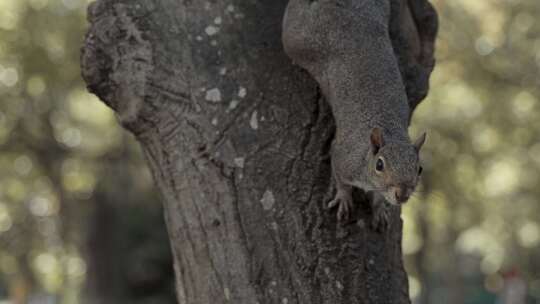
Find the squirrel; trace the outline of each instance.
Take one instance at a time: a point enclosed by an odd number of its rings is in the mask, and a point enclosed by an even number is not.
[[[283,19],[282,41],[286,54],[298,65],[306,70],[317,81],[324,96],[329,103],[336,122],[336,132],[330,153],[333,177],[337,188],[335,196],[328,204],[328,208],[338,207],[337,215],[338,221],[348,221],[353,202],[352,187],[361,188],[367,195],[373,211],[372,225],[378,229],[386,229],[389,219],[387,204],[398,206],[406,202],[414,191],[422,172],[418,155],[426,137],[425,133],[412,143],[407,132],[411,112],[404,85],[389,34],[390,1],[356,0],[290,0]]]

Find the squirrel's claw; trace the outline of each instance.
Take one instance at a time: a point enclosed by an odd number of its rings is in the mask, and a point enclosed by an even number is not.
[[[331,209],[338,205],[339,204],[339,200],[336,196],[333,200],[329,201],[326,207],[327,209]]]
[[[350,213],[350,209],[352,209],[352,202],[351,202],[347,200],[342,200],[338,208],[337,215],[337,217],[338,221],[342,221],[345,222],[349,220]]]
[[[333,200],[332,200],[328,203],[327,208],[330,209],[335,207],[338,206],[337,217],[338,221],[347,221],[349,218],[352,207],[353,204],[351,195],[342,192],[338,192]]]

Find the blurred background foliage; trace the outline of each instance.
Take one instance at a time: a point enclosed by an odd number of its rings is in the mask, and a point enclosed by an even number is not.
[[[403,246],[411,279],[410,290],[419,303],[540,303],[540,189],[539,185],[540,151],[539,73],[540,59],[540,0],[485,0],[481,1],[459,0],[450,1],[433,0],[440,16],[440,31],[437,46],[437,64],[432,77],[430,96],[421,104],[414,116],[413,134],[428,130],[428,144],[423,155],[427,168],[422,188],[417,195],[417,199],[404,208],[405,228],[406,233]]]
[[[86,91],[79,72],[79,52],[86,26],[85,11],[88,0],[0,0],[0,303],[84,303],[150,303],[174,303],[173,278],[170,253],[159,200],[137,145],[131,136],[119,128],[113,113]],[[540,140],[539,86],[540,48],[540,0],[432,0],[440,15],[441,26],[437,47],[437,65],[432,78],[430,95],[418,108],[411,131],[415,135],[428,130],[428,143],[423,152],[425,167],[423,184],[412,202],[404,207],[405,234],[403,248],[410,277],[410,291],[415,303],[424,304],[540,303]]]
[[[153,188],[152,180],[133,138],[120,128],[113,113],[93,96],[87,93],[79,69],[80,48],[87,25],[85,19],[86,7],[90,1],[82,0],[0,0],[0,303],[26,304],[31,303],[175,303],[170,251],[159,199]]]

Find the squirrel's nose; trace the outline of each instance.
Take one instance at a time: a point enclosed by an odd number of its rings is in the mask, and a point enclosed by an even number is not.
[[[395,190],[395,196],[396,200],[398,203],[402,203],[406,202],[409,198],[409,194],[406,188],[402,187],[397,187]]]

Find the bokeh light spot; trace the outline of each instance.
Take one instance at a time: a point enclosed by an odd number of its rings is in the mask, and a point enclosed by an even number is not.
[[[537,100],[530,92],[526,91],[522,91],[513,99],[512,104],[512,109],[515,116],[519,119],[525,119],[531,116],[534,112],[532,111],[534,107],[537,102]]]
[[[84,260],[79,257],[69,257],[67,260],[67,270],[68,274],[72,277],[80,277],[85,275],[86,273],[86,264]]]
[[[46,88],[46,86],[45,82],[43,78],[39,76],[32,76],[27,82],[27,90],[28,94],[34,97],[36,97],[41,95],[45,92]]]
[[[22,1],[14,1],[2,0],[0,3],[0,29],[9,30],[13,30],[17,27],[20,16],[20,6]]]
[[[412,299],[414,299],[418,297],[420,295],[421,291],[421,287],[422,287],[419,281],[419,280],[412,276],[410,276],[408,277],[409,283],[409,293]]]
[[[504,259],[504,255],[502,251],[495,251],[487,254],[482,260],[480,266],[481,269],[484,274],[493,274],[499,271],[501,267],[502,263]]]
[[[63,143],[67,146],[71,148],[73,148],[79,146],[81,142],[82,138],[80,130],[76,128],[67,128],[62,132],[60,140]]]
[[[31,171],[33,167],[32,161],[31,160],[28,156],[24,155],[17,157],[13,163],[14,170],[19,174],[23,176],[24,176],[28,175]]]
[[[494,49],[494,46],[486,37],[482,36],[475,41],[475,48],[476,50],[479,55],[484,56],[488,55],[492,53]]]
[[[484,185],[485,193],[490,196],[494,197],[503,195],[514,191],[519,182],[519,178],[518,172],[519,166],[514,160],[510,159],[506,159],[493,163],[489,169],[484,181]]]
[[[487,152],[495,148],[499,141],[499,136],[497,131],[492,127],[488,125],[484,124],[477,124],[472,131],[472,145],[474,149],[478,152]]]
[[[43,197],[35,197],[30,201],[29,206],[30,210],[33,215],[42,217],[45,216],[49,215],[51,210],[51,204],[49,200],[47,198]]]
[[[537,246],[540,242],[540,229],[537,223],[528,221],[518,230],[518,240],[521,246],[527,248],[531,248]]]
[[[8,210],[5,204],[1,203],[0,204],[0,233],[2,233],[10,230],[12,226],[12,220]]]
[[[12,87],[16,85],[19,79],[19,75],[16,69],[12,67],[6,68],[4,68],[0,67],[0,82],[6,86],[8,87]]]

